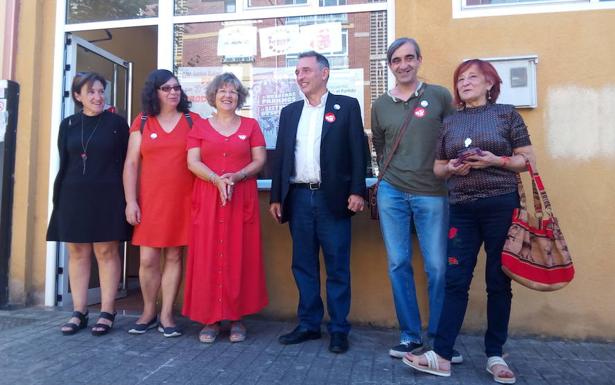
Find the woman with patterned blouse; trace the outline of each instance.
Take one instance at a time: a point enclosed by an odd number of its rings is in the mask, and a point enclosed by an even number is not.
[[[534,156],[527,128],[518,112],[511,105],[495,104],[500,92],[501,80],[493,66],[487,62],[476,59],[461,63],[454,73],[454,95],[459,111],[445,119],[437,151],[434,171],[437,176],[446,179],[449,191],[450,221],[445,297],[443,308],[433,349],[420,356],[408,354],[404,357],[404,363],[419,371],[441,376],[451,376],[450,362],[456,338],[461,328],[467,307],[469,290],[480,247],[484,244],[486,255],[487,316],[488,325],[485,337],[485,352],[488,358],[486,368],[496,382],[510,384],[516,381],[515,376],[502,358],[502,348],[507,338],[512,295],[511,282],[501,269],[501,253],[511,221],[513,210],[519,206],[516,174],[526,170],[526,158],[533,162]]]

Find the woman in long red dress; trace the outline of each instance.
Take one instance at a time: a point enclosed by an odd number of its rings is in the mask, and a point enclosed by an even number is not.
[[[139,278],[144,304],[143,313],[128,332],[132,334],[142,334],[155,327],[167,337],[178,337],[182,332],[177,328],[172,312],[181,279],[183,247],[188,244],[191,193],[194,177],[186,166],[186,139],[192,123],[201,117],[189,111],[190,102],[171,71],[158,69],[149,74],[142,92],[143,113],[136,118],[132,125],[124,171],[124,183],[126,199],[126,217],[128,222],[135,226],[132,243],[140,247],[140,259]],[[162,293],[162,303],[159,320],[157,315],[156,302],[159,289]],[[164,250],[164,265],[161,272],[160,259]]]
[[[246,330],[241,320],[243,316],[260,311],[268,302],[262,256],[260,221],[257,186],[255,177],[264,165],[266,156],[264,137],[256,120],[239,116],[236,112],[245,103],[248,92],[234,74],[224,73],[214,78],[207,88],[207,100],[218,112],[211,118],[197,122],[188,137],[188,167],[196,176],[192,197],[192,229],[190,237],[184,292],[183,314],[193,320],[205,324],[199,335],[200,342],[213,343],[220,332],[220,320],[231,320],[230,342],[240,342],[246,338]]]

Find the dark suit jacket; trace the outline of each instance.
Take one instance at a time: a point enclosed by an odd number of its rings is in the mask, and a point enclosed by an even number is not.
[[[355,214],[347,208],[349,195],[353,194],[365,196],[366,159],[365,141],[360,107],[358,102],[355,98],[329,93],[325,108],[325,116],[329,113],[335,114],[335,121],[330,123],[323,119],[320,152],[321,187],[324,191],[330,209],[337,218]],[[282,222],[288,221],[290,214],[287,199],[290,186],[290,178],[295,174],[295,149],[298,124],[304,104],[302,100],[290,104],[283,108],[280,115],[279,128],[273,162],[272,172],[271,203],[281,203],[282,209]],[[338,105],[340,109],[334,109],[334,105]]]

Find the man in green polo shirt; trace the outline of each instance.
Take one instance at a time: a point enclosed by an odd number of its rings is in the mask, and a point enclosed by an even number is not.
[[[390,349],[389,355],[401,359],[406,353],[423,348],[421,320],[418,307],[412,265],[412,227],[416,229],[427,275],[429,300],[429,310],[428,337],[435,335],[444,299],[448,221],[448,206],[447,191],[443,181],[435,176],[433,172],[436,145],[444,117],[454,112],[451,95],[447,89],[438,85],[426,84],[418,79],[417,74],[423,60],[417,41],[409,38],[399,38],[392,43],[387,51],[388,65],[396,80],[395,87],[379,97],[372,105],[371,129],[380,169],[391,150],[406,115],[412,113],[412,118],[379,185],[377,197],[381,228],[388,257],[388,268],[401,335],[400,344]],[[456,351],[452,361],[459,364],[463,357]]]

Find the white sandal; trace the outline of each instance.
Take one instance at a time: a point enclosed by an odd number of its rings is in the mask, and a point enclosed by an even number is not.
[[[440,368],[440,365],[438,360],[438,356],[433,350],[429,350],[423,354],[427,361],[427,366],[420,364],[418,360],[416,362],[412,360],[408,359],[408,354],[402,358],[403,363],[418,371],[438,376],[445,377],[450,377],[451,373],[450,368],[448,371]],[[420,356],[416,356],[412,355],[413,357],[420,358]]]
[[[516,378],[514,374],[502,357],[498,356],[492,356],[488,357],[486,371],[492,375],[495,382],[503,384],[513,384],[516,382]],[[500,370],[500,374],[503,371],[507,371],[512,374],[512,377],[503,377],[500,375],[497,375],[493,370],[494,365],[500,365],[505,367],[505,370]]]

